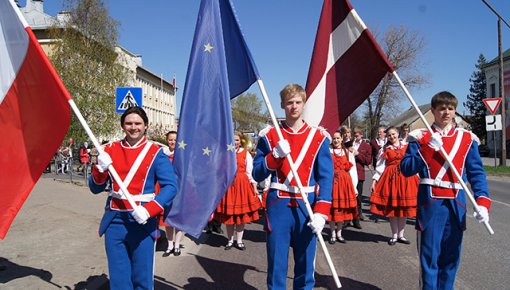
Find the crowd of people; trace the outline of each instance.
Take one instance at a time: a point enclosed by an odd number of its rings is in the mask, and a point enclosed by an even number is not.
[[[306,99],[305,89],[296,84],[288,84],[280,93],[281,107],[285,113],[285,120],[277,127],[269,127],[260,132],[254,157],[242,144],[243,133],[233,132],[238,172],[212,215],[208,228],[211,233],[211,223],[225,224],[226,239],[225,250],[236,248],[243,251],[247,250],[243,237],[245,224],[259,220],[263,211],[267,256],[267,285],[269,289],[287,289],[288,249],[293,248],[294,266],[293,289],[310,289],[314,288],[315,257],[318,235],[322,235],[325,225],[329,224],[329,244],[346,243],[342,230],[349,225],[362,231],[361,221],[367,219],[366,214],[389,219],[388,245],[411,244],[404,232],[408,219],[415,219],[418,236],[421,282],[424,289],[451,289],[459,263],[463,231],[465,227],[466,202],[463,191],[440,151],[443,147],[461,174],[470,182],[477,202],[481,210],[474,215],[479,222],[488,221],[490,202],[485,175],[477,149],[477,137],[470,132],[454,126],[453,121],[457,100],[449,92],[442,92],[432,97],[433,133],[423,129],[411,131],[407,123],[400,127],[379,127],[375,138],[368,143],[363,140],[363,128],[343,126],[331,134],[322,128],[310,126],[302,117]],[[128,108],[121,118],[121,125],[126,135],[123,140],[108,143],[95,162],[89,184],[93,193],[104,192],[108,180],[112,183],[99,233],[104,235],[109,268],[111,289],[151,289],[153,285],[154,246],[161,226],[165,229],[168,247],[163,256],[180,256],[182,247],[181,242],[184,233],[164,222],[163,215],[178,192],[178,183],[172,165],[177,136],[176,130],[166,134],[168,147],[163,148],[146,139],[147,116],[141,107]],[[120,186],[107,172],[112,163],[130,193],[134,204],[121,192]],[[369,198],[363,199],[363,187],[368,169],[373,172]],[[362,202],[370,203],[370,208],[363,211]],[[83,151],[88,152],[86,143]]]

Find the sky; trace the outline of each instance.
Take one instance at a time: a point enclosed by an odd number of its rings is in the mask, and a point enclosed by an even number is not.
[[[448,90],[459,98],[458,113],[467,113],[462,104],[469,93],[470,84],[469,80],[481,53],[489,61],[498,56],[497,16],[480,0],[351,0],[351,4],[372,32],[384,33],[388,28],[402,26],[410,31],[418,33],[425,40],[425,46],[419,58],[419,70],[428,80],[428,85],[409,90],[418,105],[429,103],[431,96],[440,91]],[[284,115],[279,105],[279,91],[288,83],[306,84],[308,71],[323,0],[232,0],[243,33],[270,98],[275,114],[279,117]],[[158,75],[163,74],[164,78],[170,81],[175,73],[177,80],[177,110],[180,106],[200,1],[194,0],[105,0],[111,16],[120,22],[119,31],[119,44],[133,53],[142,56],[143,67]],[[485,0],[491,5],[510,23],[510,6],[507,0]],[[62,0],[44,0],[45,12],[53,16],[62,9]],[[503,51],[510,48],[510,28],[502,24]],[[401,111],[407,110],[411,105],[402,92]],[[262,99],[259,88],[256,84],[247,91],[257,94]],[[25,1],[19,1],[23,7]]]

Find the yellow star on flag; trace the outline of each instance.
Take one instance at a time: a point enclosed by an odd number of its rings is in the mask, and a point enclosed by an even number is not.
[[[213,48],[213,47],[210,43],[206,43],[208,44],[204,45],[204,52],[208,52],[211,53]]]
[[[181,149],[185,149],[185,148],[187,145],[182,139],[178,144],[178,148]]]
[[[203,156],[204,155],[210,156],[211,150],[207,147],[203,148],[202,147],[203,152]]]

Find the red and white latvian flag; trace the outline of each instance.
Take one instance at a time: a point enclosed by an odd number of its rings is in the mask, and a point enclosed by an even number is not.
[[[307,100],[304,115],[305,120],[310,124],[315,126],[320,125],[326,128],[332,134],[348,116],[367,99],[385,75],[394,71],[393,67],[369,31],[348,0],[325,0],[322,9],[306,86]]]
[[[0,239],[4,238],[13,220],[64,138],[70,123],[70,107],[68,102],[71,98],[39,44],[32,31],[28,26],[13,0],[0,0],[0,155]]]

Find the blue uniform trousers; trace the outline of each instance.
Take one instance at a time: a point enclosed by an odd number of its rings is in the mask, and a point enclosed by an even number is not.
[[[105,243],[110,279],[110,289],[129,290],[127,289],[146,290],[153,290],[153,278],[155,242],[149,233],[125,212],[117,214],[108,227],[105,234]]]
[[[301,201],[299,207],[288,207],[289,199],[284,198],[272,203],[268,199],[267,217],[266,222],[270,228],[267,232],[267,246],[268,268],[267,284],[269,289],[287,289],[286,285],[289,249],[292,245],[294,258],[294,274],[293,289],[313,289],[315,283],[314,276],[316,244],[316,237],[307,225],[308,219],[308,215],[304,213],[305,206]]]
[[[440,203],[439,206],[434,205],[434,215],[432,215],[432,219],[426,229],[422,232],[418,231],[419,251],[421,267],[421,283],[422,289],[432,290],[439,289],[444,290],[453,289],[456,273],[460,262],[461,248],[463,233],[451,206],[451,200],[438,200],[434,203]]]

